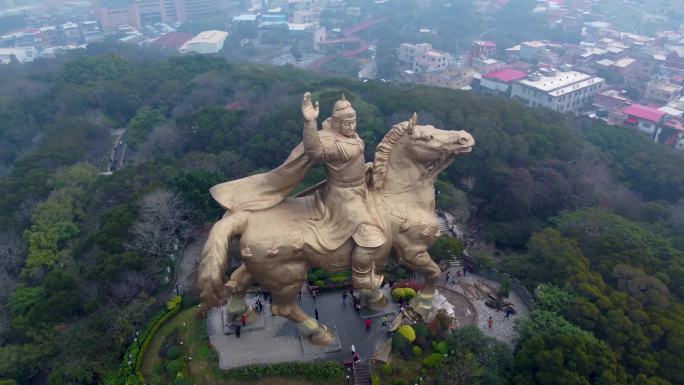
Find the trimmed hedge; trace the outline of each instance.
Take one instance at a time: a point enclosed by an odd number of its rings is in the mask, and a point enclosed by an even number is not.
[[[279,376],[282,377],[293,377],[306,378],[311,380],[322,379],[328,379],[342,376],[345,372],[344,367],[337,362],[329,361],[317,361],[319,362],[303,363],[296,362],[286,363],[279,363],[271,365],[253,365],[232,369],[221,373],[222,376],[233,379],[250,379]]]
[[[144,336],[144,342],[135,356],[136,357],[135,368],[135,374],[140,384],[145,384],[146,382],[141,371],[142,363],[146,352],[154,336],[161,326],[170,318],[180,312],[182,305],[182,296],[174,296],[166,305],[167,312],[161,313],[153,319],[153,323],[148,323],[148,327],[142,332],[139,338]],[[135,347],[131,347],[131,353],[133,350]],[[169,308],[171,304],[173,307]]]

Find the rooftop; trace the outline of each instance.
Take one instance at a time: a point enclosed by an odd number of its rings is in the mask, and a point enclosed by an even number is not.
[[[154,40],[152,44],[165,48],[176,49],[180,48],[184,43],[192,39],[192,34],[183,32],[172,32],[160,36]]]
[[[553,76],[540,76],[539,80],[532,80],[528,79],[520,80],[520,83],[544,92],[549,92],[563,88],[567,86],[574,85],[580,82],[593,78],[592,75],[587,74],[576,71],[567,71],[565,72],[559,72]]]
[[[193,43],[203,42],[208,43],[217,43],[226,38],[228,34],[227,32],[216,30],[205,31],[201,32],[195,37],[192,40]]]
[[[512,81],[527,78],[528,74],[522,71],[517,70],[508,68],[510,69],[504,69],[497,71],[491,72],[482,76],[485,78],[490,79],[495,79],[505,83],[511,82]]]
[[[621,67],[622,68],[627,67],[632,64],[636,62],[636,60],[632,58],[622,58],[618,60],[616,60],[614,65],[617,67]]]
[[[681,91],[682,87],[681,86],[665,82],[653,81],[648,83],[648,87],[653,87],[666,92],[670,93],[677,92]]]
[[[655,108],[637,104],[633,104],[625,109],[623,112],[624,114],[650,121],[656,123],[658,123],[666,113]]]
[[[242,15],[235,16],[233,19],[233,21],[256,21],[258,16],[257,14],[240,14]]]
[[[540,41],[527,41],[520,44],[534,48],[541,48],[545,46],[546,46],[546,44]]]
[[[492,41],[474,41],[473,44],[481,46],[491,47],[495,47],[496,45],[496,43]]]

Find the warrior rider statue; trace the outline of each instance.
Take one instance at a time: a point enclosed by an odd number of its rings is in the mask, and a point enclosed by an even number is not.
[[[335,250],[351,237],[355,243],[352,255],[352,283],[354,288],[375,291],[381,284],[383,276],[374,274],[373,258],[377,251],[386,241],[384,234],[379,225],[379,219],[375,218],[369,208],[368,190],[366,184],[366,169],[364,158],[364,142],[356,132],[356,114],[351,104],[344,96],[334,104],[332,117],[323,122],[322,129],[318,132],[316,120],[319,114],[318,103],[312,104],[310,94],[306,93],[301,104],[304,121],[303,144],[305,153],[310,159],[323,162],[325,166],[327,177],[327,185],[322,194],[322,200],[326,209],[325,215],[317,229],[319,240],[326,249]]]
[[[316,196],[322,204],[322,217],[310,221],[311,234],[307,236],[305,242],[315,249],[330,252],[338,249],[351,238],[354,243],[352,258],[352,283],[354,288],[361,289],[370,305],[383,307],[386,300],[379,290],[383,277],[375,274],[374,255],[387,240],[379,225],[380,221],[370,208],[365,172],[370,168],[364,161],[364,141],[356,134],[356,113],[344,96],[335,103],[332,116],[323,122],[321,131],[317,129],[317,119],[319,115],[318,103],[312,104],[310,93],[305,93],[301,107],[304,121],[303,142],[295,148],[283,164],[270,172],[216,185],[210,191],[213,197],[225,208],[233,212],[260,210],[274,206],[283,200],[304,178],[314,163],[320,161],[324,164],[328,180]]]

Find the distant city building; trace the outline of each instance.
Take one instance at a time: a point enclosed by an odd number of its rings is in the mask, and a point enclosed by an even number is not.
[[[183,4],[184,14],[185,19],[190,20],[200,19],[210,17],[214,17],[220,14],[223,9],[223,0],[182,0]],[[180,1],[178,0],[164,0],[166,4],[170,1]]]
[[[446,52],[432,49],[428,49],[413,60],[413,71],[421,73],[431,72],[444,70],[450,66],[452,60],[450,54]]]
[[[399,61],[408,64],[412,64],[415,58],[419,56],[428,50],[432,49],[432,45],[428,43],[410,44],[406,43],[402,43],[399,48]]]
[[[493,57],[496,53],[496,43],[489,41],[472,41],[471,48],[469,58],[469,65],[472,65],[474,59],[487,59]]]
[[[636,59],[624,57],[617,60],[606,59],[602,59],[596,62],[597,68],[601,68],[607,71],[612,72],[619,76],[625,81],[629,81],[636,77],[639,72],[639,68]]]
[[[472,66],[474,70],[478,73],[482,74],[486,74],[504,69],[508,66],[505,62],[490,58],[488,59],[478,59],[476,58],[473,62]]]
[[[666,115],[666,113],[651,107],[638,104],[634,104],[624,109],[623,113],[627,116],[624,122],[625,125],[629,127],[635,127],[638,131],[651,137],[655,136],[663,119]]]
[[[172,32],[160,36],[151,43],[152,45],[163,49],[167,49],[176,51],[180,49],[182,45],[193,38],[192,34],[184,32]]]
[[[678,98],[682,91],[682,86],[677,85],[665,82],[655,80],[647,83],[644,98],[650,100],[664,104],[666,104]]]
[[[527,41],[529,42],[524,42],[520,44],[519,56],[521,60],[525,61],[530,62],[534,61],[537,57],[540,51],[546,47],[546,43],[539,41]]]
[[[18,47],[16,48],[0,48],[0,64],[23,63],[28,62],[32,62],[36,54],[34,47]]]
[[[514,81],[524,79],[529,75],[525,72],[508,68],[488,73],[482,76],[480,83],[480,91],[510,96],[511,90],[511,85]]]
[[[164,23],[170,23],[187,20],[184,5],[180,0],[93,0],[94,9],[103,30],[115,30],[121,25],[130,25],[137,29],[145,25],[163,22]]]
[[[540,106],[547,107],[560,112],[574,111],[593,99],[593,95],[600,91],[605,79],[576,71],[560,71],[548,76],[542,76],[538,74],[532,74],[526,79],[520,80],[512,84],[511,98],[523,100],[527,105],[534,107]]]
[[[620,92],[613,89],[606,89],[608,90],[603,90],[594,95],[593,104],[591,105],[597,109],[597,115],[602,118],[605,118],[608,123],[613,124],[622,124],[626,116],[621,111],[632,102]]]
[[[188,53],[193,52],[201,54],[214,54],[219,52],[223,47],[225,40],[228,35],[227,32],[216,30],[212,30],[208,31],[204,31],[197,35],[197,36],[186,42],[180,47],[179,52],[184,53]]]
[[[241,38],[255,38],[258,36],[259,28],[259,14],[242,14],[237,16],[233,17],[232,33],[234,37]]]
[[[468,68],[451,68],[444,71],[436,72],[429,72],[424,74],[423,79],[423,83],[428,85],[453,89],[463,89],[469,86],[472,82],[474,73],[472,69]]]

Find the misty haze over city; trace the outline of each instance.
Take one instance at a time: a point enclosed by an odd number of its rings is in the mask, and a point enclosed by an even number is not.
[[[0,0],[0,385],[684,385],[684,0]]]

